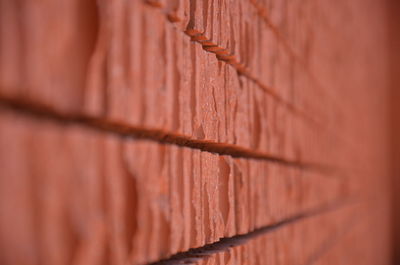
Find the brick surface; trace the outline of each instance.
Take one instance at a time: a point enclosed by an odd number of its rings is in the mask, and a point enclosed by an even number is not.
[[[231,144],[254,150],[258,150],[289,159],[337,166],[338,150],[347,150],[346,142],[337,139],[338,132],[333,133],[324,124],[330,124],[332,119],[326,117],[331,101],[323,97],[301,65],[287,54],[256,12],[256,8],[249,3],[226,4],[227,16],[215,18],[215,23],[229,28],[212,26],[202,29],[203,23],[188,23],[199,32],[210,32],[225,39],[237,50],[228,52],[244,56],[239,62],[251,60],[260,73],[260,77],[272,79],[259,82],[237,72],[237,68],[216,57],[215,53],[204,50],[204,43],[193,42],[179,22],[175,24],[171,23],[162,8],[156,8],[138,1],[124,2],[99,3],[97,23],[93,22],[95,15],[85,26],[97,39],[95,43],[78,37],[62,32],[57,33],[70,37],[59,38],[60,44],[51,44],[77,51],[69,43],[77,44],[85,55],[76,60],[67,53],[59,53],[60,58],[47,55],[50,49],[43,45],[49,41],[34,30],[15,34],[29,45],[35,44],[38,50],[19,48],[13,39],[4,38],[3,52],[2,83],[1,90],[3,94],[31,99],[49,106],[57,110],[103,117],[129,125],[161,129],[174,134],[183,134],[195,139]],[[63,16],[40,20],[28,17],[23,22],[41,30],[54,23],[60,27],[66,24],[71,32],[74,28],[68,22],[76,6],[70,3]],[[52,60],[65,62],[60,70],[54,68],[50,62],[24,70],[20,66],[10,67],[10,63],[28,65],[32,64],[16,57],[25,52]],[[247,35],[262,37],[269,34],[275,48],[271,48],[261,40],[244,41]],[[44,2],[38,12],[46,13],[58,8]],[[190,4],[185,2],[178,6],[183,13],[189,14]],[[217,9],[203,6],[195,10],[201,13],[214,14],[208,9]],[[10,19],[5,22],[4,30],[12,30],[10,25],[18,25]],[[63,97],[58,97],[62,103],[54,100],[53,93],[62,93]],[[242,5],[244,18],[235,19]],[[86,74],[80,78],[70,77],[76,72]],[[266,59],[263,54],[280,57],[277,59]],[[192,20],[197,21],[203,17],[195,13]],[[17,13],[9,12],[4,8],[11,18],[17,17]],[[312,105],[308,107],[300,101],[304,98]],[[256,30],[243,29],[243,27],[261,27]],[[17,4],[3,3],[8,8]],[[69,84],[66,80],[73,80],[77,84]],[[324,125],[316,121],[323,119]],[[27,12],[32,8],[27,4]],[[254,20],[260,23],[249,23]],[[249,57],[248,50],[253,54]]]
[[[345,231],[356,227],[355,221],[361,222],[358,217],[362,211],[360,206],[346,206],[339,210],[321,214],[320,215],[300,220],[293,224],[276,230],[264,235],[249,239],[245,244],[235,246],[195,261],[194,264],[206,264],[208,265],[215,264],[311,264],[321,261],[319,255],[326,254],[324,249],[328,249]],[[320,229],[316,230],[317,225]],[[320,264],[329,264],[324,262]]]
[[[388,264],[389,170],[388,116],[389,60],[386,17],[387,6],[381,1],[251,0],[242,1],[158,0],[130,0],[10,1],[0,0],[0,264],[146,264],[163,260],[176,262],[175,255],[191,255],[193,249],[210,248],[206,255],[200,255],[190,262],[203,264]],[[214,249],[221,242],[226,242],[222,251]],[[239,235],[251,237],[243,241],[237,240]]]
[[[318,207],[347,200],[352,195],[344,178],[332,177],[250,159],[236,159],[191,149],[159,144],[148,141],[137,141],[125,139],[115,135],[47,121],[34,120],[3,111],[0,117],[2,146],[1,155],[1,168],[5,171],[1,186],[2,207],[1,227],[5,239],[13,237],[14,231],[23,226],[21,238],[17,238],[16,243],[31,248],[49,248],[54,250],[37,257],[39,263],[48,259],[49,264],[66,261],[68,256],[78,260],[95,259],[89,255],[98,244],[111,249],[111,258],[117,265],[128,258],[139,264],[167,257],[171,254],[217,241],[221,238],[242,234]],[[24,230],[39,226],[36,236],[29,238]],[[17,248],[11,255],[24,256],[27,250]],[[21,219],[22,223],[15,223],[14,219]]]

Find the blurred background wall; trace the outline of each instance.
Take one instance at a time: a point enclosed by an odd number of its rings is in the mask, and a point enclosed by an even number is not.
[[[390,40],[389,47],[391,91],[391,108],[392,122],[391,120],[392,128],[391,132],[392,146],[392,154],[393,182],[392,189],[393,203],[392,207],[393,221],[393,257],[394,259],[393,264],[400,264],[400,5],[399,1],[389,1],[389,14],[388,18],[389,24],[389,36]]]

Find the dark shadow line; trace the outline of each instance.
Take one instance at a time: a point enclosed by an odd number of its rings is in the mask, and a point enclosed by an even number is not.
[[[156,262],[150,263],[147,265],[168,265],[191,264],[208,257],[213,254],[226,251],[233,247],[246,244],[246,242],[252,239],[269,233],[283,227],[307,218],[315,216],[328,212],[338,210],[355,202],[358,200],[352,199],[341,199],[341,200],[331,203],[291,216],[273,224],[272,224],[258,228],[248,233],[229,237],[221,238],[219,241],[196,248],[189,249],[188,251],[178,253],[173,255],[168,258],[160,260]]]
[[[129,138],[144,139],[166,144],[176,145],[182,147],[190,148],[221,155],[226,155],[235,158],[241,158],[263,160],[279,164],[290,167],[320,172],[327,176],[342,176],[344,172],[341,172],[337,169],[330,166],[293,160],[288,159],[263,152],[256,151],[232,144],[220,143],[207,140],[201,140],[193,139],[186,135],[176,134],[164,130],[153,128],[148,128],[128,125],[118,122],[108,120],[108,119],[73,113],[69,113],[58,111],[53,108],[43,104],[35,103],[29,100],[0,95],[0,108],[12,110],[35,118],[48,119],[59,123],[85,126],[89,128]]]

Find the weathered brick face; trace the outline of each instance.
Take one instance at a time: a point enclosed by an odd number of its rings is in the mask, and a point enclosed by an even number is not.
[[[339,1],[259,0],[208,1],[192,0],[72,0],[14,1],[0,0],[0,264],[234,264],[390,264],[389,223],[389,149],[388,134],[389,70],[387,6],[384,2],[369,0]]]

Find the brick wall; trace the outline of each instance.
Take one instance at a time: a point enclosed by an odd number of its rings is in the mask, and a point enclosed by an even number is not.
[[[0,0],[0,264],[6,264],[338,264],[390,264],[390,207],[389,96],[388,7],[385,2],[369,0],[339,1],[261,0],[206,1],[194,0],[107,0],[14,1]]]

